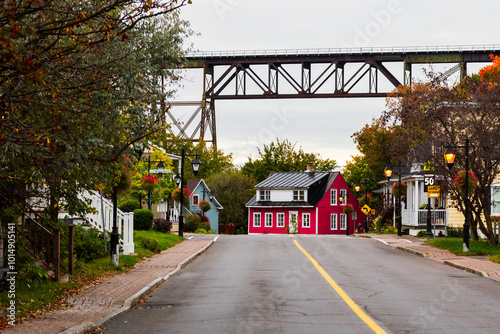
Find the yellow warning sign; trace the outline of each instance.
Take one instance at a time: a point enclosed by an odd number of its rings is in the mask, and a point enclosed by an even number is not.
[[[439,185],[435,185],[433,186],[428,186],[428,198],[439,198],[440,196],[440,187]]]
[[[371,208],[367,205],[365,204],[361,209],[361,210],[366,216],[371,210]]]

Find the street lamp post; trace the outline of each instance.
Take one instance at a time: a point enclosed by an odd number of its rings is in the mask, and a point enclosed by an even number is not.
[[[345,214],[346,216],[346,235],[349,235],[349,220],[348,218],[349,214]],[[346,190],[345,196],[345,201],[346,199],[345,205],[349,204],[348,203],[348,201],[349,195],[348,197],[348,193]],[[344,198],[341,194],[339,197],[340,204],[341,203],[342,203],[344,199]]]
[[[469,213],[469,185],[468,181],[469,173],[469,152],[470,142],[468,138],[466,138],[465,146],[444,146],[448,149],[444,154],[444,158],[447,164],[450,172],[452,168],[456,157],[456,154],[453,148],[461,148],[465,149],[465,193],[464,197],[465,213],[465,218],[463,228],[463,251],[468,253],[469,249],[469,239],[470,227],[468,219]]]
[[[185,154],[185,151],[183,147],[181,157],[181,163],[180,170],[181,168],[180,183],[180,202],[179,225],[179,236],[183,237],[183,226],[184,222],[183,207],[183,202],[184,174],[184,158],[187,157],[192,156],[196,157],[191,162],[194,174],[196,176],[202,163],[201,162],[198,158],[200,156],[197,154],[194,155],[190,154]]]
[[[362,184],[364,185],[365,193],[365,204],[368,205],[367,190],[368,181],[367,179],[363,179]],[[368,215],[366,214],[365,213],[364,228],[365,233],[367,233],[368,229]],[[361,188],[358,184],[355,187],[355,189],[358,193]]]
[[[397,234],[398,236],[402,236],[402,211],[401,198],[402,190],[401,171],[402,167],[400,159],[398,162],[398,169],[399,167],[398,174],[399,191],[398,196],[398,213],[396,217],[396,223],[398,226]],[[393,173],[393,170],[388,166],[387,166],[384,171],[385,176],[389,179],[390,179]]]

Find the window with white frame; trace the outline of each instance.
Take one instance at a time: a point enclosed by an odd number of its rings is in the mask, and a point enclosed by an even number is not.
[[[345,214],[340,214],[340,230],[346,230],[347,215]]]
[[[277,227],[284,227],[285,225],[285,214],[283,213],[277,213]]]
[[[337,216],[338,218],[337,214],[331,214],[331,219],[330,226],[331,230],[336,230],[338,229],[337,222]]]
[[[253,226],[256,227],[261,227],[261,213],[259,213],[255,212],[253,218]]]
[[[303,213],[302,216],[302,227],[305,228],[310,228],[310,213]]]
[[[347,196],[346,198],[347,192],[347,190],[345,189],[340,189],[340,193],[339,197],[342,197],[342,202],[341,200],[340,205],[346,205],[347,201]]]
[[[260,201],[270,201],[270,190],[260,190]]]
[[[305,191],[303,190],[294,190],[293,193],[293,200],[296,201],[305,201]]]
[[[265,227],[272,227],[272,213],[265,213]]]
[[[337,189],[331,189],[331,204],[332,206],[336,206],[337,204]]]
[[[192,198],[193,205],[199,205],[199,195],[193,195]]]
[[[500,214],[500,184],[496,183],[491,185],[491,215],[495,216],[499,216]]]

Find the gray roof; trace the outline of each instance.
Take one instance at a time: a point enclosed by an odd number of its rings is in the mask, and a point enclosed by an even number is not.
[[[326,176],[330,175],[330,172],[277,172],[275,173],[271,173],[269,177],[255,186],[254,189],[287,189],[308,188],[315,183]]]

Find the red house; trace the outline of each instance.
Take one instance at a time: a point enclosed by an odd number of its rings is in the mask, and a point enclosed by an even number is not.
[[[249,209],[248,226],[249,234],[267,233],[284,234],[290,233],[307,234],[353,234],[356,226],[364,223],[364,215],[360,209],[359,202],[349,188],[341,174],[337,172],[315,172],[309,169],[305,172],[281,172],[273,173],[265,180],[255,186],[256,194],[246,205]],[[350,214],[344,214],[344,208],[347,204],[352,204],[354,211]]]

